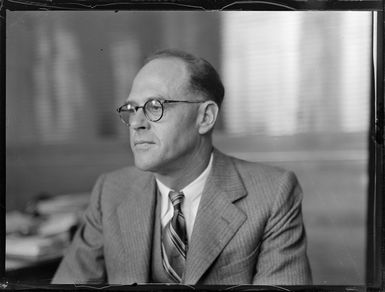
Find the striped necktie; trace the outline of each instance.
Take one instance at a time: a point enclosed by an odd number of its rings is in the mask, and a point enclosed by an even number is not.
[[[162,232],[162,257],[163,265],[166,271],[176,283],[180,283],[182,278],[185,266],[186,254],[188,248],[187,241],[186,225],[184,216],[181,209],[181,205],[185,195],[181,192],[170,191],[169,196],[174,209],[173,217],[171,219],[164,228]]]

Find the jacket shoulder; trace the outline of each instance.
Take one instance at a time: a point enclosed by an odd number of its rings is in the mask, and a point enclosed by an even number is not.
[[[264,180],[267,179],[275,179],[280,177],[288,173],[292,173],[293,172],[280,167],[266,164],[265,163],[248,161],[239,158],[228,156],[232,162],[236,169],[237,169],[241,176],[247,176],[252,175]]]
[[[148,177],[152,176],[152,174],[148,172],[142,171],[137,168],[133,166],[129,166],[122,168],[108,172],[104,174],[106,182],[107,181],[114,181],[118,180],[119,181],[125,180],[129,180],[136,181],[134,180],[139,179],[141,180]]]
[[[129,198],[132,194],[136,194],[141,193],[145,186],[150,184],[154,178],[153,174],[149,172],[142,171],[132,166],[129,166],[109,172],[102,174],[97,181],[96,185],[94,187],[94,192],[96,191],[100,197],[100,201],[102,206],[110,206],[117,205]]]
[[[255,196],[259,198],[263,197],[262,201],[273,203],[277,200],[282,200],[289,199],[291,193],[295,189],[302,190],[296,176],[292,171],[279,167],[257,162],[246,161],[238,158],[230,157],[233,164],[246,189],[251,197]]]

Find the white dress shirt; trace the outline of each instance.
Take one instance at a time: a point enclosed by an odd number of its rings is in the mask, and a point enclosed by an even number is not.
[[[190,241],[193,228],[199,204],[205,184],[211,169],[212,168],[213,154],[211,154],[210,160],[208,165],[204,171],[191,183],[181,190],[174,190],[177,191],[182,191],[185,197],[181,207],[185,218],[188,240]],[[157,185],[161,194],[161,223],[163,228],[170,221],[173,215],[174,210],[171,202],[168,196],[170,191],[172,190],[156,178]]]

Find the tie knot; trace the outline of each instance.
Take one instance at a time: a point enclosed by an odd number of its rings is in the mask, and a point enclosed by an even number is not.
[[[180,209],[180,206],[184,198],[184,196],[183,192],[170,191],[169,196],[169,197],[174,208],[175,209]]]

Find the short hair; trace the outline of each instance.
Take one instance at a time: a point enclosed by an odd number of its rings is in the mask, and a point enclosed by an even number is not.
[[[207,99],[213,101],[220,107],[222,103],[224,96],[225,91],[222,82],[218,73],[212,65],[206,60],[189,53],[180,50],[170,49],[167,49],[158,51],[151,55],[145,60],[145,64],[146,64],[155,59],[166,58],[177,58],[185,62],[189,70],[190,74],[190,89],[204,94]]]

